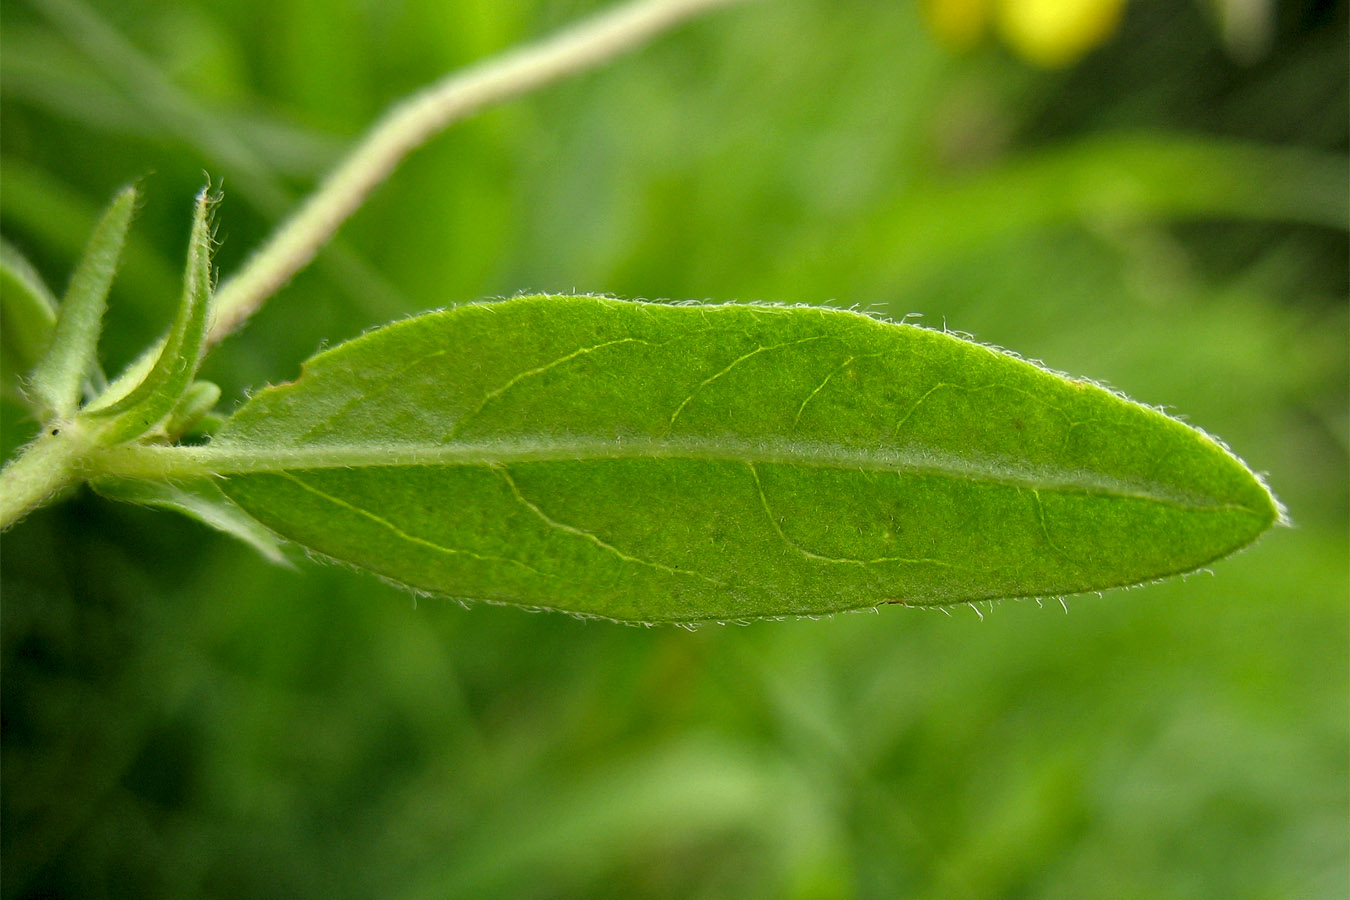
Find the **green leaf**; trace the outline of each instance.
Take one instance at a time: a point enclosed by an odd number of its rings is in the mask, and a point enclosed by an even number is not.
[[[109,477],[92,479],[90,485],[102,496],[114,500],[174,510],[247,543],[271,562],[289,565],[276,537],[225,497],[213,481],[205,478],[191,479],[173,483]]]
[[[196,427],[215,407],[222,393],[216,384],[206,381],[196,381],[191,384],[166,422],[165,431],[170,440],[175,440]]]
[[[209,217],[212,199],[205,189],[197,197],[184,277],[183,295],[174,321],[154,361],[138,384],[110,405],[102,398],[88,409],[90,420],[105,420],[101,432],[102,441],[109,444],[132,439],[147,432],[173,411],[191,385],[202,358],[209,321],[211,286],[211,241]],[[111,386],[105,396],[125,389],[126,377],[121,377]],[[144,367],[143,357],[133,364],[133,370]]]
[[[50,344],[56,320],[56,300],[35,269],[20,252],[7,242],[0,238],[0,382],[6,395],[22,402],[24,396],[19,388],[19,380],[30,372]]]
[[[96,227],[61,303],[51,342],[32,374],[29,391],[53,414],[64,417],[71,415],[78,405],[84,383],[97,368],[97,345],[108,294],[117,269],[138,195],[135,186],[127,186],[115,196]]]
[[[109,407],[122,400],[144,382],[156,365],[164,349],[165,337],[144,349],[84,407],[85,411],[92,413]]]
[[[263,390],[234,415],[197,457],[208,469],[225,473],[224,492],[275,532],[317,551],[427,592],[642,622],[683,622],[829,613],[889,602],[918,605],[1066,594],[1138,583],[1200,567],[1251,542],[1280,517],[1277,504],[1258,479],[1219,444],[1194,428],[1094,385],[1062,377],[998,351],[938,332],[835,309],[664,305],[596,298],[535,296],[426,314],[378,330],[312,358],[298,382]]]

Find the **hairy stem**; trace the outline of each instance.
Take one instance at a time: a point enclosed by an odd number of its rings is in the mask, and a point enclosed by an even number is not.
[[[524,46],[447,77],[393,107],[349,156],[249,260],[241,271],[221,285],[216,295],[215,323],[208,337],[208,346],[214,345],[253,314],[272,295],[312,260],[319,249],[409,153],[441,130],[483,108],[597,66],[649,40],[685,20],[703,12],[744,0],[634,0],[539,42]]]
[[[82,479],[81,460],[88,447],[78,436],[58,427],[45,431],[0,471],[0,531],[4,531],[62,491]]]

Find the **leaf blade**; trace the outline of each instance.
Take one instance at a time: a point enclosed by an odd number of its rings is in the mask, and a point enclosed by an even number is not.
[[[424,590],[637,621],[685,621],[824,613],[890,601],[923,604],[1098,590],[1196,568],[1249,542],[1280,515],[1267,490],[1235,457],[1195,429],[1103,390],[944,334],[837,310],[751,306],[695,307],[632,303],[589,297],[532,297],[429,314],[373,332],[312,359],[297,383],[262,391],[225,423],[203,459],[234,467],[222,489],[282,536]]]
[[[94,478],[90,483],[95,491],[108,499],[173,510],[246,543],[271,562],[282,565],[291,565],[276,537],[225,497],[211,480],[203,478],[186,480],[172,483],[110,477]]]
[[[138,197],[138,190],[132,184],[117,193],[98,222],[61,302],[51,341],[31,375],[30,390],[53,414],[64,417],[71,415],[77,407],[84,382],[97,367],[97,346],[107,299],[117,268]]]
[[[173,322],[152,365],[145,369],[145,354],[131,365],[129,372],[145,371],[141,381],[128,390],[126,376],[119,377],[99,399],[86,410],[88,419],[102,420],[101,437],[107,444],[128,440],[145,433],[171,412],[191,385],[202,360],[209,323],[211,288],[211,254],[210,211],[213,201],[207,188],[196,199],[184,275],[183,293]],[[127,390],[114,403],[103,398]]]

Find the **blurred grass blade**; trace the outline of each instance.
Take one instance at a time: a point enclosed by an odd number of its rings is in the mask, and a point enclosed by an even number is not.
[[[16,248],[0,238],[0,383],[5,395],[21,402],[26,399],[18,381],[29,373],[50,345],[56,319],[57,302],[37,272]]]
[[[255,151],[241,139],[240,133],[196,105],[193,99],[161,71],[152,59],[141,53],[94,8],[78,0],[34,0],[33,7],[93,61],[100,73],[119,86],[139,117],[155,122],[203,153],[241,183],[241,190],[261,211],[280,215],[291,201],[284,186]]]
[[[1344,200],[1350,190],[1350,170],[1343,155],[1313,150],[1198,137],[1143,133],[1094,135],[1061,146],[1020,154],[978,173],[923,183],[909,188],[871,216],[844,229],[818,248],[803,248],[798,255],[805,267],[827,260],[831,269],[877,268],[883,284],[903,282],[919,270],[948,261],[971,248],[1001,236],[1062,223],[1116,224],[1146,221],[1246,220],[1306,223],[1344,231],[1350,228],[1350,208]]]
[[[278,219],[294,204],[294,197],[273,165],[241,136],[246,130],[201,106],[191,94],[179,88],[154,60],[142,53],[89,4],[73,0],[38,0],[32,5],[95,63],[99,71],[120,87],[137,112],[144,118],[157,123],[212,162],[212,170],[223,174],[252,207],[269,218]],[[337,240],[326,246],[319,260],[335,289],[343,293],[369,315],[385,318],[410,307],[405,297],[369,262]]]
[[[313,358],[297,382],[262,391],[225,423],[198,458],[227,477],[222,490],[270,529],[307,547],[425,591],[644,622],[715,620],[826,613],[890,602],[923,605],[1098,590],[1192,570],[1251,542],[1280,517],[1274,498],[1244,465],[1208,436],[1152,409],[947,334],[833,309],[753,306],[674,306],[582,297],[537,296],[432,313],[380,329]]]
[[[102,434],[109,443],[131,439],[147,431],[172,411],[190,386],[201,360],[209,321],[211,286],[211,240],[209,218],[212,200],[205,188],[197,197],[189,243],[182,298],[174,321],[153,364],[136,386],[113,404],[90,409],[91,417],[113,420]],[[126,378],[121,376],[110,391],[125,384]],[[136,369],[143,365],[143,357],[132,364]]]
[[[31,375],[30,391],[46,408],[48,413],[64,417],[73,414],[79,402],[83,384],[97,366],[97,345],[108,294],[114,278],[138,195],[135,186],[127,186],[116,195],[96,227],[61,303],[50,344]]]
[[[533,783],[507,809],[495,809],[466,829],[461,837],[465,850],[439,862],[398,895],[399,900],[434,900],[438,898],[520,897],[531,893],[531,886],[546,882],[561,896],[586,896],[585,887],[604,877],[615,849],[636,836],[657,846],[677,848],[712,835],[762,830],[765,842],[779,837],[773,826],[788,819],[786,808],[796,799],[795,816],[802,817],[801,792],[787,775],[746,753],[745,749],[697,737],[675,739],[634,757],[615,753],[566,781],[552,778]]]
[[[173,510],[247,543],[271,562],[289,565],[277,538],[223,495],[211,479],[196,479],[177,481],[172,483],[104,477],[91,481],[91,487],[108,499]]]

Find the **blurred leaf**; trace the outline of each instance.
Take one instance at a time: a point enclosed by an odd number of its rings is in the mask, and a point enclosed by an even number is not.
[[[121,88],[137,115],[156,121],[189,144],[207,151],[205,155],[224,167],[230,176],[239,178],[243,192],[263,210],[277,214],[289,201],[285,191],[270,169],[240,137],[238,133],[210,114],[202,110],[167,78],[157,67],[102,18],[96,10],[79,0],[34,0],[33,6],[97,64],[102,73]]]
[[[35,7],[84,51],[116,82],[144,115],[160,122],[163,127],[216,163],[220,176],[239,180],[240,191],[256,209],[277,219],[293,204],[293,197],[271,165],[240,137],[239,130],[202,107],[170,81],[153,61],[142,54],[88,5],[78,0],[34,0]],[[409,306],[383,276],[339,242],[330,243],[320,255],[317,262],[331,273],[334,287],[349,294],[369,313],[386,315]],[[300,70],[313,70],[313,59],[305,56]],[[322,80],[330,94],[334,93],[331,77]],[[324,28],[324,40],[332,39],[332,27]],[[337,19],[339,11],[324,3],[319,8],[328,8]]]
[[[1343,230],[1350,229],[1350,207],[1343,201],[1350,191],[1350,171],[1343,156],[1315,151],[1182,136],[1126,133],[1091,136],[1059,147],[1027,152],[974,175],[932,180],[902,193],[873,215],[800,255],[799,269],[825,264],[846,270],[871,267],[882,283],[903,282],[907,277],[1001,236],[1067,222],[1107,226],[1146,220],[1249,219],[1308,223]]]
[[[705,739],[691,738],[634,759],[612,759],[571,782],[540,785],[526,808],[498,811],[468,836],[468,846],[443,870],[432,869],[423,880],[398,894],[401,900],[428,900],[439,897],[514,897],[529,885],[587,884],[613,864],[614,849],[621,846],[640,858],[649,847],[703,841],[721,833],[749,830],[779,821],[775,814],[788,786],[781,774],[736,750]]]
[[[211,140],[220,136],[216,133],[196,135],[178,121],[145,115],[146,96],[135,92],[128,98],[112,84],[105,68],[92,64],[66,41],[47,33],[15,27],[0,36],[0,78],[5,83],[6,102],[31,105],[58,118],[77,123],[81,129],[105,139],[110,136],[132,136],[159,139],[175,136],[197,148],[217,168],[236,169],[229,155],[235,144]],[[338,136],[308,129],[269,111],[251,109],[211,111],[221,133],[236,136],[239,146],[258,149],[258,158],[272,165],[280,175],[315,178],[337,161],[344,142]],[[240,177],[241,183],[250,177],[247,173],[263,163],[244,162]],[[239,194],[258,202],[264,198],[257,190],[247,190]],[[285,207],[280,201],[276,213]]]
[[[203,461],[226,458],[224,491],[269,527],[304,545],[417,588],[455,596],[566,610],[628,621],[691,621],[824,613],[894,602],[931,606],[998,597],[1055,595],[1125,585],[1195,568],[1254,540],[1278,515],[1272,498],[1244,466],[1203,434],[1103,390],[951,336],[836,310],[753,306],[677,307],[581,297],[541,296],[429,314],[375,332],[314,358],[298,382],[260,393],[224,425]]]
[[[49,346],[56,319],[57,302],[37,272],[18,250],[0,238],[0,386],[6,396],[17,401],[22,399],[18,379],[27,375]]]
[[[15,157],[6,156],[3,161],[4,190],[0,192],[0,213],[31,238],[27,248],[32,256],[40,259],[39,249],[56,251],[62,259],[78,259],[101,210],[100,206],[87,200],[70,185],[53,174]],[[179,287],[178,276],[156,251],[150,241],[139,234],[139,229],[129,235],[114,291],[135,297],[156,298],[173,296]],[[122,172],[117,177],[125,180],[126,173]]]

